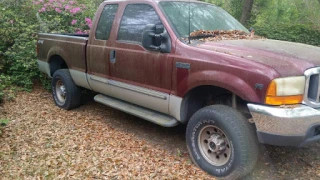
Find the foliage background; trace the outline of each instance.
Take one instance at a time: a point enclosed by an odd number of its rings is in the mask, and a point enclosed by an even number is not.
[[[0,0],[0,100],[0,104],[4,97],[11,100],[15,91],[20,89],[27,90],[31,90],[34,80],[40,80],[46,85],[48,81],[38,72],[36,58],[36,41],[38,32],[59,33],[85,33],[89,31],[91,25],[91,21],[98,6],[104,0],[32,0]],[[253,27],[257,34],[264,36],[268,38],[298,42],[319,46],[320,44],[320,0],[254,0],[249,20],[245,24],[248,28]],[[222,7],[239,20],[243,12],[242,7],[246,0],[202,0]]]
[[[320,0],[253,0],[253,6],[250,18],[245,25],[249,28],[252,26],[257,34],[272,39],[284,40],[288,41],[304,43],[319,46],[320,44]],[[237,19],[240,20],[242,13],[242,7],[246,0],[203,0],[203,1],[215,4],[225,9],[226,10]]]
[[[37,33],[41,32],[52,33],[87,33],[91,25],[91,21],[98,6],[103,0],[32,0],[0,0],[0,40],[0,103],[4,97],[10,98],[16,89],[11,87],[16,86],[23,90],[31,90],[34,80],[42,80],[45,85],[46,83],[45,78],[40,73],[37,68],[36,55],[36,49]]]

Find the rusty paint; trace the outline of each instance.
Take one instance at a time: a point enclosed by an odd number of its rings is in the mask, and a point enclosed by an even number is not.
[[[177,73],[177,83],[178,91],[185,91],[183,90],[188,89],[188,81],[189,73],[189,69],[182,68],[178,68],[176,69]]]
[[[313,46],[303,44],[265,39],[267,40],[228,40],[217,42],[210,42],[204,43],[198,46],[199,48],[227,53],[231,51],[233,56],[242,57],[248,60],[260,63],[271,67],[278,71],[283,77],[292,76],[302,75],[305,70],[312,67],[320,65],[320,48]]]
[[[101,14],[103,7],[107,4],[119,4],[118,9],[109,39],[105,41],[94,39],[98,18],[93,21],[93,27],[90,32],[88,46],[86,37],[81,40],[70,37],[57,37],[53,35],[39,35],[39,39],[44,40],[44,44],[39,44],[39,53],[38,58],[47,62],[51,55],[57,54],[64,58],[70,68],[78,69],[89,74],[95,75],[163,92],[172,94],[183,98],[187,92],[196,87],[204,85],[212,85],[221,87],[235,93],[243,99],[252,102],[263,103],[264,97],[266,92],[266,88],[258,89],[255,84],[260,84],[264,87],[267,87],[271,80],[278,77],[293,76],[302,75],[305,70],[311,67],[320,65],[320,48],[301,44],[269,40],[225,40],[217,42],[201,42],[197,44],[189,45],[185,44],[178,39],[173,30],[158,6],[157,1],[149,0],[139,0],[137,1],[106,1],[102,3],[97,12],[97,18]],[[123,41],[117,41],[118,29],[125,6],[130,3],[145,3],[151,5],[155,9],[168,33],[171,38],[172,46],[171,53],[165,54],[146,50],[141,45]],[[111,49],[116,51],[116,63],[110,63],[109,58]],[[190,64],[190,69],[175,68],[176,62]]]
[[[38,49],[39,47],[38,59],[40,60],[49,61],[50,57],[55,56],[53,55],[58,55],[64,59],[69,68],[71,68],[79,70],[83,72],[86,72],[86,51],[85,51],[88,39],[88,38],[85,37],[81,38],[75,38],[72,36],[52,34],[39,34],[39,40],[43,40],[43,44],[39,44]]]

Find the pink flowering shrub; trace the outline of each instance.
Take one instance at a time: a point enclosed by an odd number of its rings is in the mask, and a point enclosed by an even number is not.
[[[2,98],[10,97],[10,95],[7,96],[3,89],[18,86],[25,90],[31,90],[34,80],[40,80],[46,88],[51,87],[50,81],[45,78],[40,73],[37,66],[37,61],[36,49],[38,33],[40,32],[55,33],[75,33],[79,34],[88,33],[90,28],[92,25],[91,18],[99,5],[104,0],[17,0],[0,0],[0,74],[0,102]]]
[[[41,25],[46,27],[40,27],[41,30],[45,32],[64,33],[87,33],[92,26],[92,20],[89,18],[92,14],[85,5],[80,3],[76,0],[33,0],[32,3],[33,6],[37,11],[39,13],[40,21],[42,21]]]
[[[92,22],[90,18],[85,18],[86,23],[89,28],[93,27],[92,26]]]
[[[72,20],[71,23],[73,25],[75,25],[77,22],[77,20]]]

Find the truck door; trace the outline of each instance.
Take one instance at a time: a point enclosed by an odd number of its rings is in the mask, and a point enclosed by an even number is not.
[[[164,113],[168,113],[169,94],[171,89],[172,66],[173,58],[173,53],[162,53],[158,51],[150,51],[143,48],[142,43],[142,34],[144,27],[149,24],[163,25],[158,15],[152,6],[148,4],[140,4],[129,4],[124,8],[122,18],[120,22],[117,34],[116,41],[112,44],[113,48],[110,53],[110,75],[112,80],[112,95],[117,98]]]
[[[103,8],[98,10],[96,17],[101,17],[95,22],[97,25],[91,29],[90,35],[89,42],[87,46],[87,67],[88,81],[91,87],[94,91],[109,95],[111,90],[109,84],[107,83],[110,76],[109,65],[110,49],[111,51],[110,42],[110,36],[114,22],[115,17],[119,6],[118,4],[108,4],[107,5],[105,1]]]

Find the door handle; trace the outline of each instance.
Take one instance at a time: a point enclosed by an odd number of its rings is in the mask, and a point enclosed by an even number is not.
[[[115,50],[111,50],[110,53],[110,61],[111,63],[115,63],[116,61],[116,51]]]

